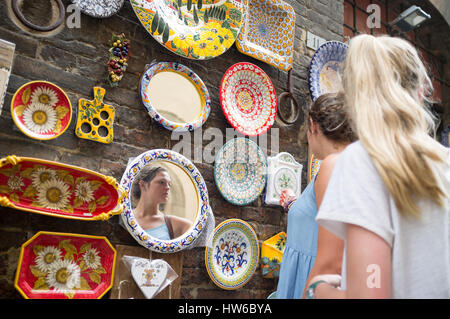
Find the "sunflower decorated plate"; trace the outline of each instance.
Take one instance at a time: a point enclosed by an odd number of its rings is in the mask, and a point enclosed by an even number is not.
[[[100,174],[83,168],[35,158],[19,157],[12,155],[0,160],[0,205],[25,211],[57,217],[84,220],[106,220],[113,216],[121,213],[123,209],[123,203],[126,194],[113,177]]]
[[[214,167],[214,172],[215,182],[222,196],[229,202],[235,205],[246,205],[256,200],[264,190],[266,184],[267,170],[267,161],[265,155],[256,143],[246,138],[236,138],[227,142],[219,151],[216,157]]]
[[[295,23],[295,13],[293,7],[281,0],[249,0],[249,5],[242,23],[242,29],[236,41],[236,46],[239,51],[245,54],[267,63],[281,70],[288,71],[292,68],[294,45]]]
[[[273,84],[267,74],[257,66],[247,62],[242,62],[233,65],[226,71],[222,79],[220,90],[220,99],[223,112],[230,124],[239,132],[245,135],[252,136],[256,136],[267,132],[273,124],[277,113],[277,98]]]
[[[337,41],[327,41],[317,49],[313,56],[309,66],[308,76],[308,80],[311,99],[314,101],[321,95],[325,93],[333,93],[338,92],[341,87],[341,67],[345,59],[348,46],[344,43]]]
[[[44,81],[33,81],[25,84],[17,90],[13,97],[11,104],[11,115],[17,127],[26,135],[34,139],[43,140],[48,140],[56,138],[63,134],[70,124],[72,116],[72,107],[69,99],[63,90],[56,85],[52,83]]]
[[[22,245],[15,280],[15,287],[25,299],[99,299],[112,287],[116,256],[116,251],[106,237],[40,231]]]
[[[211,279],[218,287],[228,290],[233,290],[242,287],[249,282],[257,267],[259,259],[259,245],[257,235],[251,226],[243,220],[237,219],[228,219],[217,226],[214,231],[212,237],[212,244],[205,249],[205,260],[206,268]]]
[[[241,23],[247,0],[129,0],[139,20],[146,30],[162,45],[169,50],[183,57],[198,60],[211,59],[224,53],[234,44],[241,27]]]

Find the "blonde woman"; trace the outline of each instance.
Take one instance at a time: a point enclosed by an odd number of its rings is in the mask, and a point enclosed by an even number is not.
[[[343,88],[346,95],[346,105],[353,129],[360,139],[346,148],[337,160],[316,220],[319,224],[343,239],[345,243],[342,276],[320,275],[311,279],[308,285],[307,298],[450,298],[450,212],[449,208],[450,162],[449,150],[434,140],[429,134],[435,131],[433,117],[425,105],[431,95],[432,85],[425,68],[416,50],[406,41],[398,38],[361,35],[351,39],[343,69]]]

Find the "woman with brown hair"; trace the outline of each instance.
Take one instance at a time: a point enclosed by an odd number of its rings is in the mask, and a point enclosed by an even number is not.
[[[187,219],[172,215],[166,215],[159,209],[159,205],[167,203],[169,196],[171,185],[171,179],[166,169],[158,166],[146,166],[140,172],[133,184],[132,194],[138,202],[133,211],[134,216],[137,220],[139,225],[150,235],[161,240],[169,240],[180,236],[186,232],[193,224]]]
[[[338,238],[325,230],[318,227],[315,218],[328,182],[335,161],[340,152],[350,143],[354,141],[355,137],[350,129],[343,106],[343,96],[336,94],[322,94],[312,105],[309,112],[307,137],[310,148],[315,157],[322,161],[319,172],[307,186],[297,200],[291,189],[283,190],[280,199],[280,204],[288,211],[287,234],[287,241],[283,256],[276,295],[278,299],[302,298],[304,288],[312,268],[318,271],[339,271],[343,247],[342,241]]]

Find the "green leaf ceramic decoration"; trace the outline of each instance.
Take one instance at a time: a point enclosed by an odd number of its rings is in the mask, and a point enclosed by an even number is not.
[[[298,197],[301,192],[301,175],[303,166],[295,160],[291,154],[283,152],[273,157],[268,157],[268,178],[265,197],[265,204],[270,205],[279,205],[279,201],[282,189],[290,188]]]
[[[88,139],[98,142],[108,144],[113,141],[113,126],[115,114],[115,109],[113,106],[105,104],[103,102],[106,90],[100,87],[94,87],[94,100],[80,99],[78,105],[78,117],[75,132],[79,138]]]

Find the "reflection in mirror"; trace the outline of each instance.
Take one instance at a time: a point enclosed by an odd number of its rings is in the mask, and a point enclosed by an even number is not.
[[[180,167],[173,163],[164,161],[155,161],[142,168],[139,173],[134,179],[131,194],[131,204],[133,209],[133,213],[139,225],[151,236],[163,240],[170,240],[183,235],[191,228],[196,218],[199,207],[197,190],[190,176]]]
[[[190,79],[180,73],[169,71],[165,71],[157,74],[152,77],[148,86],[148,93],[151,105],[153,106],[160,115],[171,121],[179,123],[188,123],[195,122],[199,117],[202,111],[204,102],[196,87],[194,85]]]

